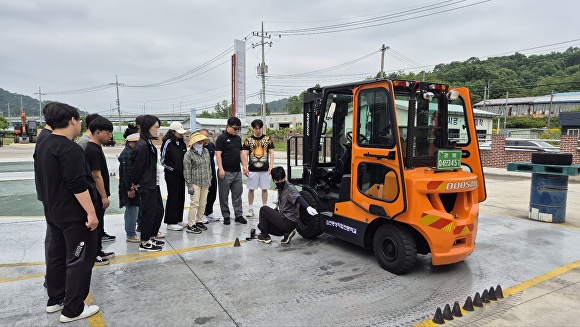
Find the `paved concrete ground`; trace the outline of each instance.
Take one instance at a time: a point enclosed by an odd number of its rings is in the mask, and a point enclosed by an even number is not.
[[[529,177],[487,168],[488,199],[482,204],[476,251],[465,262],[441,267],[430,266],[430,256],[420,256],[416,267],[409,274],[397,276],[380,269],[371,252],[325,235],[311,241],[296,236],[289,246],[282,245],[276,237],[271,245],[243,241],[257,221],[252,219],[248,225],[211,223],[208,231],[198,235],[169,231],[164,251],[157,253],[138,253],[136,244],[123,242],[123,217],[119,214],[107,216],[106,230],[120,238],[104,248],[117,253],[110,266],[95,267],[89,300],[101,306],[101,312],[90,319],[73,322],[69,326],[125,326],[146,325],[181,326],[203,325],[212,326],[386,326],[433,325],[431,321],[436,308],[458,301],[462,305],[466,298],[500,283],[507,297],[444,324],[454,326],[575,326],[580,308],[580,200],[580,182],[570,181],[566,224],[551,224],[527,219],[530,183]],[[58,324],[58,314],[45,314],[46,293],[42,286],[44,270],[43,239],[45,228],[44,217],[26,214],[26,204],[22,211],[19,215],[0,217],[2,255],[0,261],[0,320],[3,325],[26,326],[48,326]],[[31,150],[25,145],[0,147],[0,164],[30,161]],[[0,192],[9,185],[15,188],[28,173],[19,172],[18,164],[10,171],[0,172]],[[14,196],[0,195],[0,211]],[[232,247],[236,236],[242,241],[241,247]],[[106,149],[110,160],[114,160],[114,151],[121,150]]]

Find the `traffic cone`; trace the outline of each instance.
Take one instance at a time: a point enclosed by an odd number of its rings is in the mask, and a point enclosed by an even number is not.
[[[436,310],[434,317],[432,320],[434,323],[439,324],[444,324],[445,322],[443,318],[442,312],[439,306]]]
[[[490,301],[489,294],[487,289],[485,289],[482,294],[481,298],[483,303],[490,303]]]
[[[499,299],[500,298],[504,298],[503,292],[501,286],[499,285],[498,284],[495,290],[496,297]]]
[[[493,286],[491,288],[490,286],[489,293],[489,299],[495,301],[497,301],[497,298],[495,290]]]
[[[479,293],[480,292],[476,292],[476,293],[473,300],[473,305],[479,307],[483,307],[483,305],[481,297]]]
[[[446,304],[443,311],[443,318],[446,320],[452,320],[454,319],[452,313],[451,314],[451,309],[449,304]]]
[[[237,236],[234,243],[234,247],[240,247],[241,245],[238,237]]]
[[[454,305],[453,306],[452,312],[453,316],[458,317],[462,317],[462,313],[458,301],[455,301]]]
[[[469,295],[466,300],[464,306],[463,304],[463,309],[467,311],[474,311],[474,309],[472,299]]]

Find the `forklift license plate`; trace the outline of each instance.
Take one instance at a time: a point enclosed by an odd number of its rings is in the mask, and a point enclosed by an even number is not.
[[[460,169],[461,165],[462,151],[459,149],[439,149],[437,153],[437,161],[436,170],[451,170]]]

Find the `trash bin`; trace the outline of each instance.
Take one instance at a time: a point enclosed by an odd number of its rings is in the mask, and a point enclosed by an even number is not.
[[[531,184],[529,210],[529,218],[531,219],[556,223],[564,223],[565,219],[568,187],[568,176],[542,174],[538,173],[532,173]]]

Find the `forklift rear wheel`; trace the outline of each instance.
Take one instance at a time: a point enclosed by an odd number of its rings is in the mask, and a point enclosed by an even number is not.
[[[296,228],[299,234],[304,238],[308,239],[312,239],[322,234],[322,230],[320,226],[320,215],[314,216],[309,215],[304,208],[300,208],[300,216]],[[311,206],[317,210],[320,210],[317,205],[317,202],[314,196],[310,193],[305,191],[301,191],[300,194],[306,201]]]
[[[378,228],[374,235],[373,246],[375,256],[381,267],[386,270],[398,274],[402,274],[408,272],[415,264],[417,257],[417,248],[415,240],[410,232],[403,226],[392,224],[384,224]]]

